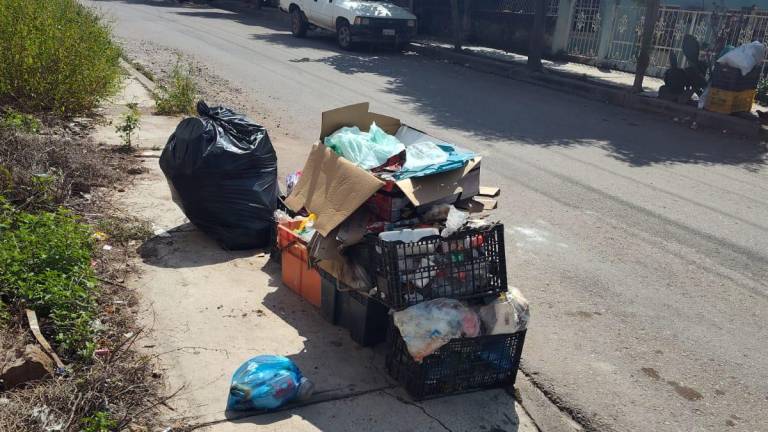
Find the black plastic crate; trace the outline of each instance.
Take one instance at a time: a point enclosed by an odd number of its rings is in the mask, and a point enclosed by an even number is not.
[[[737,91],[751,90],[756,89],[760,77],[761,67],[756,67],[744,77],[741,73],[741,69],[731,67],[717,63],[712,73],[711,86],[722,90]]]
[[[336,285],[336,279],[332,276],[319,268],[317,269],[321,276],[321,305],[320,312],[324,319],[330,323],[336,325],[339,323],[339,319],[341,312],[341,306],[342,298]]]
[[[421,364],[415,362],[408,351],[405,343],[395,325],[390,321],[387,344],[386,366],[390,375],[402,385],[411,396],[416,400],[490,388],[510,386],[514,385],[521,357],[526,332],[525,330],[512,334],[505,334],[453,339],[434,353],[424,358]]]
[[[382,303],[361,292],[351,289],[342,283],[337,283],[337,279],[320,269],[321,279],[321,314],[325,319],[333,324],[339,325],[349,330],[351,338],[358,344],[365,347],[376,345],[385,341],[387,333],[387,326],[389,309]]]
[[[407,243],[400,241],[388,242],[376,238],[372,239],[373,246],[371,251],[375,277],[382,301],[392,308],[398,310],[427,300],[439,298],[467,299],[499,294],[507,289],[506,261],[504,246],[504,229],[502,224],[497,224],[487,228],[461,231],[447,238],[443,238],[439,235],[426,237],[416,242]]]

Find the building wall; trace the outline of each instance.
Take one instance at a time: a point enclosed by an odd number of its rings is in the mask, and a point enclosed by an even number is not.
[[[469,30],[466,35],[466,42],[495,48],[511,50],[518,52],[527,52],[529,43],[528,37],[533,25],[533,14],[514,13],[499,10],[500,0],[472,0],[471,18]],[[450,3],[446,0],[414,0],[414,12],[419,20],[419,33],[423,35],[444,38],[450,38],[452,33]],[[545,23],[545,52],[550,53],[557,16],[547,16]],[[460,9],[464,11],[463,0],[460,0]]]

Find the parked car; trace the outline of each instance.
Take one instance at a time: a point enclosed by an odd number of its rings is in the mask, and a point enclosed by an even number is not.
[[[335,32],[339,46],[344,49],[350,49],[356,42],[385,43],[394,44],[398,49],[402,49],[416,33],[417,17],[406,9],[384,1],[330,0],[280,0],[280,9],[289,13],[292,34],[296,37],[304,37],[309,29],[320,28]]]

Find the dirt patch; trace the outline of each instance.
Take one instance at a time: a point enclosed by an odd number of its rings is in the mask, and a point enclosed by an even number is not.
[[[201,98],[211,105],[226,105],[240,112],[258,112],[257,107],[244,102],[249,99],[243,95],[243,90],[217,75],[201,60],[176,50],[167,48],[150,41],[138,41],[131,40],[122,43],[125,55],[130,58],[132,63],[139,64],[141,69],[150,71],[157,83],[167,85],[169,77],[178,60],[191,65],[191,73],[195,81]]]

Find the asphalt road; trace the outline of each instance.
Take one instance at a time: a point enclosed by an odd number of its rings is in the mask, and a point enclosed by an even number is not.
[[[161,0],[90,1],[112,17],[116,34],[129,41],[151,40],[197,57],[218,74],[244,89],[258,110],[251,114],[273,127],[280,152],[282,172],[301,167],[301,159],[318,135],[321,111],[359,101],[371,101],[373,110],[401,118],[404,122],[484,155],[482,183],[502,187],[499,216],[506,224],[509,279],[526,293],[534,308],[524,355],[524,370],[562,405],[596,430],[641,431],[768,431],[768,331],[765,327],[768,307],[768,186],[764,146],[680,127],[669,119],[642,114],[408,54],[385,52],[339,52],[328,37],[291,38],[285,18],[271,10],[251,16],[208,7],[179,7]]]

